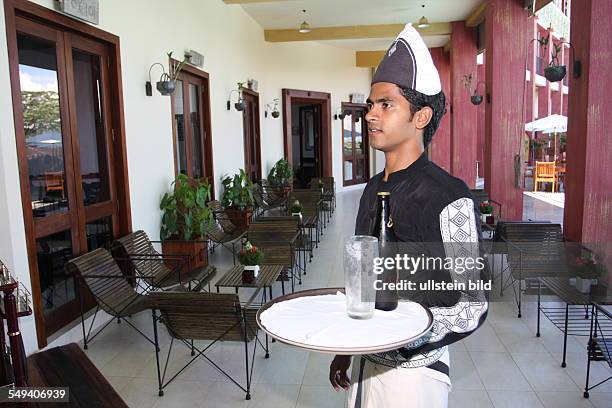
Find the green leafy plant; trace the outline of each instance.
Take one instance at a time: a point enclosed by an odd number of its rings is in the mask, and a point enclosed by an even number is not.
[[[480,213],[484,215],[485,214],[492,214],[493,212],[493,207],[489,201],[482,201],[484,202],[480,203],[479,210],[480,208]]]
[[[186,56],[183,60],[177,63],[171,63],[169,69],[168,77],[169,79],[167,80],[175,80],[177,79],[179,74],[188,61],[187,57]],[[168,52],[170,53],[167,53],[169,60],[172,61],[172,56],[173,52]]]
[[[293,175],[293,171],[288,161],[283,158],[277,161],[270,171],[268,175],[268,181],[272,187],[277,188],[283,188],[290,185]]]
[[[300,200],[294,200],[290,208],[290,211],[292,214],[297,213],[301,213],[303,209],[303,207],[299,201]]]
[[[243,249],[239,250],[238,256],[239,262],[243,265],[248,266],[252,266],[259,265],[264,261],[265,255],[263,251],[258,248],[247,241]]]
[[[596,256],[590,254],[575,258],[574,264],[571,267],[573,273],[578,277],[585,279],[596,279],[602,276],[606,271],[606,269],[604,265],[600,263]]]
[[[247,209],[253,208],[255,203],[253,193],[253,184],[243,169],[240,169],[239,173],[231,177],[227,176],[222,179],[222,184],[224,188],[222,199],[222,205],[226,208],[233,208],[243,211]]]
[[[162,240],[169,240],[173,239],[190,240],[204,236],[211,225],[213,221],[213,215],[206,203],[210,198],[210,186],[207,180],[195,179],[180,173],[172,183],[173,189],[173,193],[165,193],[160,202],[160,209],[163,211],[160,235]]]

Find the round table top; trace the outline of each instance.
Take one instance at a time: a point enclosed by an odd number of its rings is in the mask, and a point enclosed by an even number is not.
[[[418,339],[429,332],[433,324],[433,315],[429,309],[417,303],[401,301],[396,310],[389,312],[376,310],[372,318],[363,320],[350,318],[346,312],[346,304],[342,288],[324,288],[301,291],[275,298],[261,307],[257,314],[257,323],[262,330],[282,343],[310,351],[343,355],[354,355],[378,353],[397,349]]]

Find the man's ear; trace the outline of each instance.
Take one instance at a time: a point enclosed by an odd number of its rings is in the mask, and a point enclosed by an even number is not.
[[[433,111],[431,107],[426,106],[421,109],[414,114],[414,121],[416,129],[424,129],[428,125],[431,120],[433,115]]]

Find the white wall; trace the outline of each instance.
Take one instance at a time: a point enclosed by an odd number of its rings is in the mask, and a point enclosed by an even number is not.
[[[158,237],[160,217],[158,203],[161,196],[168,188],[174,175],[170,104],[170,98],[162,96],[155,91],[152,97],[145,96],[144,87],[150,65],[155,62],[167,63],[166,52],[171,51],[180,58],[186,49],[193,49],[205,55],[204,70],[210,74],[211,105],[215,180],[219,194],[219,178],[225,174],[232,174],[243,165],[242,117],[238,111],[226,111],[226,99],[237,83],[251,77],[259,80],[262,150],[262,169],[264,176],[283,153],[282,118],[264,117],[264,105],[276,98],[280,98],[282,87],[327,92],[332,94],[332,115],[342,101],[347,101],[350,92],[368,93],[369,89],[369,71],[365,68],[355,68],[355,52],[316,43],[266,43],[260,26],[238,6],[229,6],[218,0],[183,0],[172,2],[158,0],[100,1],[100,28],[120,37],[121,47],[123,91],[133,228],[146,230],[153,239]],[[29,274],[22,214],[11,99],[9,91],[0,94],[0,149],[0,256],[29,288]],[[342,190],[341,147],[341,122],[332,120],[333,138],[333,172],[338,188]],[[0,87],[10,89],[3,8],[0,13]],[[26,347],[29,353],[37,349],[33,316],[21,321]],[[42,5],[53,9],[52,0],[35,0]],[[70,336],[65,336],[57,342],[67,341]],[[152,75],[160,75],[155,69]]]

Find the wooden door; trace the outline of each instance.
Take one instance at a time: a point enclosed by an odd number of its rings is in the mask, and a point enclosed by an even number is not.
[[[73,320],[79,315],[74,278],[66,272],[65,263],[71,258],[99,247],[109,247],[115,233],[121,230],[117,194],[117,170],[114,166],[114,149],[113,116],[116,111],[111,108],[111,80],[110,72],[109,45],[21,17],[15,17],[18,63],[18,78],[13,78],[14,102],[19,110],[15,120],[23,205],[27,237],[34,307],[40,344],[42,331],[44,338]]]
[[[208,74],[191,67],[185,67],[180,73],[176,82],[176,89],[172,96],[172,108],[175,162],[175,170],[176,174],[182,173],[195,178],[207,178],[211,186],[211,195],[214,191],[214,182],[212,160],[212,144],[210,128],[209,107],[210,109]]]
[[[343,141],[342,151],[343,153],[343,185],[353,185],[367,182],[369,178],[369,145],[367,127],[365,116],[367,112],[367,107],[356,104],[350,104],[342,103],[342,110],[346,116],[342,119]]]
[[[259,97],[257,93],[250,90],[243,90],[242,93],[246,106],[243,112],[243,126],[244,148],[244,164],[246,173],[252,181],[258,181],[262,178],[261,171],[261,157],[260,134],[259,109]]]
[[[306,187],[312,177],[321,177],[322,171],[322,150],[323,146],[320,140],[321,128],[321,106],[317,104],[315,105],[300,106],[299,111],[300,154],[300,165],[302,177],[302,187]]]

